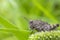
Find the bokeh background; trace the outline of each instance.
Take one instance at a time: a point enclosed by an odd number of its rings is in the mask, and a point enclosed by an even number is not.
[[[27,20],[41,20],[49,23],[52,24],[60,23],[60,0],[0,0],[0,40],[28,40],[29,34],[30,36],[31,30],[29,28],[29,21]],[[60,30],[60,26],[59,28],[56,29],[59,30]]]

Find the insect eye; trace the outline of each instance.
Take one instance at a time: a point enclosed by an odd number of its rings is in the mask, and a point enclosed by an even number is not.
[[[30,21],[30,23],[33,23],[33,21]]]

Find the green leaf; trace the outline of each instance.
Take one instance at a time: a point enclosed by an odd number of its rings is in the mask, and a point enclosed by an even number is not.
[[[6,19],[4,17],[0,16],[0,23],[6,27],[7,28],[12,28],[15,29],[13,28],[17,29],[18,28]]]
[[[30,31],[23,30],[11,29],[4,28],[0,29],[0,31],[4,32],[2,31],[9,32],[10,32],[18,38],[18,40],[27,40],[30,34]]]

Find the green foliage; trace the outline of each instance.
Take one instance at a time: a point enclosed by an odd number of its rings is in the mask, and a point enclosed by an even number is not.
[[[53,31],[49,32],[47,31],[45,32],[38,32],[34,34],[31,35],[28,40],[60,40],[60,31]]]
[[[0,0],[0,40],[28,40],[29,34],[30,36],[31,31],[29,27],[29,22],[25,19],[24,18],[25,16],[28,20],[32,20],[37,19],[45,21],[51,24],[60,23],[60,0]],[[56,29],[60,30],[60,26],[59,28]],[[57,7],[55,6],[58,5]]]

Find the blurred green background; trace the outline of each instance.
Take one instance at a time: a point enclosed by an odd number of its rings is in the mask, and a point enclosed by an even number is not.
[[[42,20],[51,24],[56,24],[56,23],[60,23],[60,18],[59,18],[60,17],[60,0],[0,0],[0,40],[28,40],[28,38],[31,32],[31,30],[29,29],[29,22],[25,19],[26,17],[28,20]],[[60,30],[60,28],[57,28],[58,30]],[[24,18],[25,17],[25,18]]]

